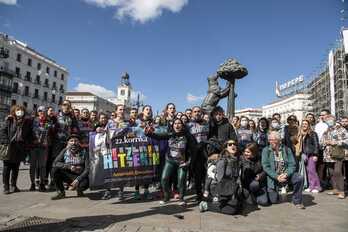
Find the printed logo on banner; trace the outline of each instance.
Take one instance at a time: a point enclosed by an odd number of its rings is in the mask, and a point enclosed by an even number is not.
[[[149,184],[157,177],[157,168],[160,162],[159,146],[157,142],[145,136],[142,137],[130,138],[125,137],[111,140],[108,143],[106,138],[104,144],[107,149],[100,149],[97,147],[103,145],[97,137],[94,131],[90,136],[90,156],[91,160],[90,177],[90,189],[96,189],[112,187],[131,186]]]

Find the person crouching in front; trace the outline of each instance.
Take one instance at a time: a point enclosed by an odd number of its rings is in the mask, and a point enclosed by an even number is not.
[[[70,190],[77,190],[77,196],[79,197],[83,196],[83,191],[87,189],[89,185],[88,177],[89,169],[89,159],[88,155],[80,146],[80,137],[76,134],[71,134],[68,138],[67,147],[62,150],[55,160],[53,164],[53,180],[55,184],[57,192],[56,196],[52,197],[52,200],[56,200],[61,199],[65,197],[64,182],[70,185]]]

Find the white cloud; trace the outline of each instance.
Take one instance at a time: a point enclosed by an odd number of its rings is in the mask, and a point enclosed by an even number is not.
[[[123,18],[129,17],[138,22],[143,23],[156,18],[162,14],[164,10],[168,10],[174,13],[179,12],[188,2],[188,0],[84,0],[85,2],[104,8],[108,7],[112,7],[116,8],[115,17],[120,20],[125,19]]]
[[[187,102],[192,103],[203,100],[204,98],[204,96],[197,96],[193,95],[190,93],[188,93],[186,97]]]
[[[15,5],[17,4],[17,0],[0,0],[0,4]]]
[[[83,83],[79,83],[74,89],[75,91],[84,92],[89,92],[94,94],[98,96],[106,99],[111,97],[115,96],[115,93],[111,90],[109,90],[101,86],[93,84]]]

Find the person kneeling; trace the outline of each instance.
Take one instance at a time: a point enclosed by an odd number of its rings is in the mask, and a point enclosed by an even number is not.
[[[267,175],[267,190],[270,203],[275,204],[280,202],[279,195],[280,190],[285,186],[290,183],[293,185],[293,201],[294,205],[300,209],[304,209],[302,192],[304,181],[303,176],[302,176],[295,172],[296,168],[296,163],[291,149],[281,144],[281,137],[279,132],[274,131],[270,133],[268,138],[270,145],[264,148],[262,154],[262,166]]]
[[[53,164],[53,180],[55,184],[57,191],[57,195],[51,198],[55,200],[61,199],[65,197],[65,192],[63,183],[66,183],[70,185],[70,190],[77,190],[77,196],[79,197],[83,196],[83,191],[87,189],[89,185],[88,179],[89,165],[89,156],[81,149],[80,145],[79,136],[76,134],[71,134],[68,139],[67,147],[62,150],[55,160]]]

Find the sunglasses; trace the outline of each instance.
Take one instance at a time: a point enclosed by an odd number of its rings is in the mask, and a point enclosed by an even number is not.
[[[226,146],[230,147],[234,145],[235,147],[236,145],[236,143],[234,142],[230,142],[226,144],[228,145]]]

